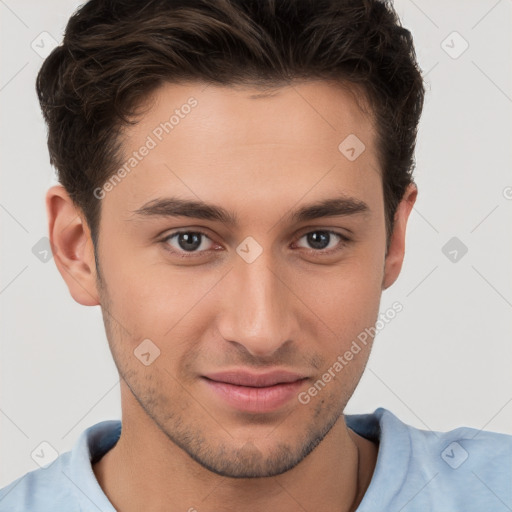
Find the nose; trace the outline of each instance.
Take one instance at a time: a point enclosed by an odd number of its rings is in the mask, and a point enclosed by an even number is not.
[[[222,305],[218,320],[218,328],[223,338],[227,341],[241,345],[252,355],[259,358],[271,357],[278,349],[296,336],[297,331],[295,327],[296,319],[293,313],[294,301],[286,282],[286,276],[282,276],[276,266],[272,264],[271,257],[265,257],[266,250],[255,261],[248,263],[241,258],[235,261],[233,270],[229,273],[222,289]]]

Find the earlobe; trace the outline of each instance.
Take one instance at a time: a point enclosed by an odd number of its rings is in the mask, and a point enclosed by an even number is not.
[[[76,207],[63,186],[55,185],[48,190],[46,196],[46,206],[48,221],[50,242],[55,262],[60,273],[65,281],[74,300],[80,304],[88,306],[99,305],[98,293],[96,279],[96,267],[93,246],[89,228],[82,213]]]
[[[384,275],[382,285],[383,290],[388,288],[395,282],[399,275],[401,270],[405,252],[405,242],[406,228],[408,219],[417,197],[417,186],[411,183],[407,188],[402,199],[397,208],[395,215],[394,227],[390,242],[389,249],[385,260]]]

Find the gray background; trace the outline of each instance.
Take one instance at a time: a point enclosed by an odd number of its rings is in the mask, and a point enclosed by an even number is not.
[[[398,282],[382,294],[382,312],[399,300],[405,309],[379,333],[366,371],[346,412],[370,412],[380,406],[388,408],[405,422],[423,429],[448,430],[461,425],[512,433],[511,315],[512,209],[511,140],[512,129],[511,37],[512,2],[508,0],[453,1],[399,0],[395,4],[405,26],[413,32],[419,60],[429,85],[417,149],[416,179],[420,195],[410,218],[404,267]],[[44,195],[54,176],[48,160],[45,129],[34,90],[34,79],[53,37],[60,42],[67,19],[79,3],[71,0],[29,1],[0,0],[1,42],[0,106],[1,110],[1,180],[0,199],[1,247],[0,301],[1,315],[0,487],[37,466],[30,454],[45,440],[59,452],[68,451],[84,428],[105,419],[120,418],[119,380],[107,344],[99,307],[82,307],[73,301],[52,259],[44,262],[34,255],[43,249],[36,244],[47,235]],[[456,237],[457,260],[453,262],[453,247],[443,248],[452,237]],[[469,251],[461,257],[462,243]]]

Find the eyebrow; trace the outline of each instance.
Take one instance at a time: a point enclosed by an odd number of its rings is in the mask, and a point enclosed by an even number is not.
[[[196,200],[190,200],[173,197],[159,198],[150,201],[132,212],[132,217],[186,217],[214,221],[218,221],[231,226],[238,226],[238,218],[235,213],[231,212],[220,206]],[[305,205],[285,215],[281,220],[286,219],[291,222],[303,222],[325,217],[336,217],[360,214],[366,215],[370,213],[370,208],[366,203],[356,198],[344,196],[326,199]]]

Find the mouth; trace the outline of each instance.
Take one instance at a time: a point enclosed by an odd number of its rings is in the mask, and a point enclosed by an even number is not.
[[[296,396],[308,377],[293,372],[283,371],[276,371],[260,374],[256,374],[244,371],[229,371],[210,374],[202,377],[203,381],[216,400],[229,407],[245,412],[260,413],[272,412],[281,408]]]

